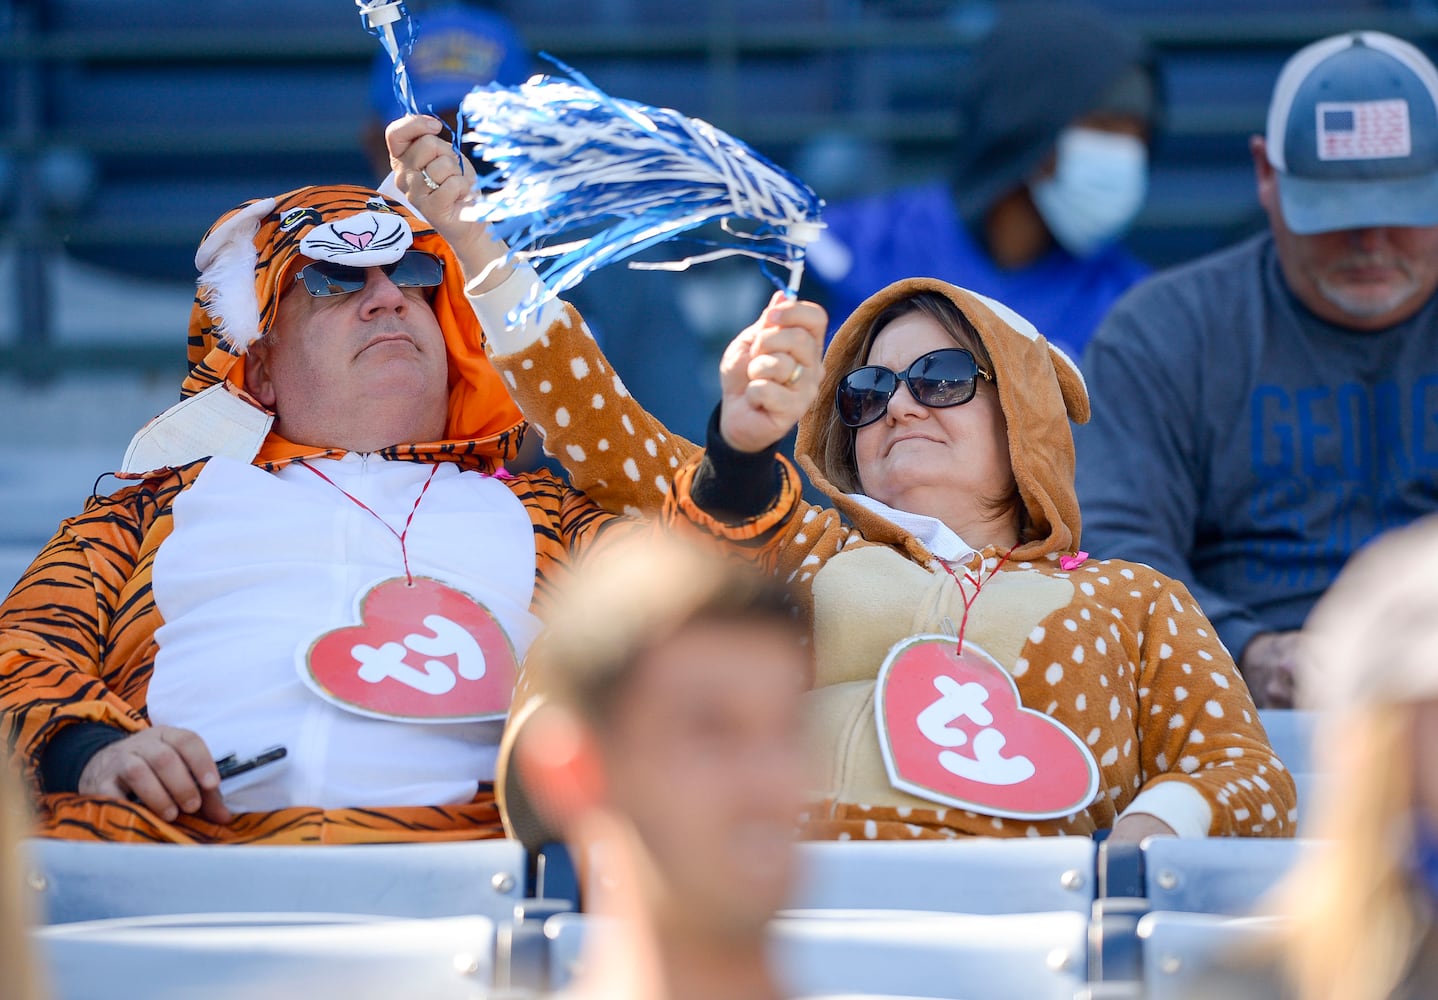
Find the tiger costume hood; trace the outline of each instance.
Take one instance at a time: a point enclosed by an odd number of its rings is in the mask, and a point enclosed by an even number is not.
[[[545,470],[495,475],[525,426],[502,383],[540,413],[539,398],[586,418],[553,423],[573,454],[663,455],[682,445],[628,398],[575,311],[557,303],[534,318],[546,326],[532,343],[506,339],[505,317],[529,293],[535,272],[519,267],[497,287],[466,301],[459,263],[441,237],[404,205],[363,188],[325,186],[244,204],[217,222],[198,252],[199,281],[182,400],[142,430],[128,456],[132,480],[62,523],[0,610],[0,730],[12,765],[29,779],[42,834],[72,839],[188,843],[328,844],[482,839],[502,834],[492,788],[500,704],[577,560],[651,528],[610,512]],[[256,368],[243,362],[255,342],[275,327],[277,307],[302,265],[317,259],[363,267],[385,265],[412,247],[438,255],[447,270],[430,301],[447,347],[449,397],[444,441],[409,443],[362,455],[284,441],[257,400]],[[103,749],[155,725],[187,730],[217,754],[247,756],[284,745],[288,756],[225,785],[228,823],[195,813],[158,812],[122,796],[80,790],[82,773]],[[352,699],[356,694],[484,697],[458,713],[429,701],[397,713]],[[562,378],[519,380],[560,343],[568,346]],[[366,668],[382,650],[384,677]]]
[[[485,335],[465,295],[461,265],[442,236],[400,202],[361,186],[307,186],[278,196],[250,201],[226,213],[211,227],[197,251],[198,289],[192,310],[188,339],[188,374],[181,387],[181,401],[147,424],[130,443],[120,474],[131,479],[216,454],[274,469],[302,457],[338,457],[343,451],[294,444],[271,430],[274,417],[245,390],[243,358],[252,344],[271,332],[281,296],[293,286],[300,267],[314,259],[364,268],[392,263],[412,248],[435,254],[444,262],[444,278],[430,303],[445,337],[448,352],[449,400],[444,441],[402,445],[390,450],[415,457],[459,461],[489,471],[517,454],[524,426],[522,416],[484,353]]]

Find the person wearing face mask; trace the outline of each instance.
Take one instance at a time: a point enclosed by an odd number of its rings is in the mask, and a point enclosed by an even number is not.
[[[1277,78],[1265,134],[1251,139],[1259,199],[1268,217],[1269,231],[1142,284],[1116,305],[1092,341],[1083,362],[1094,401],[1094,421],[1077,433],[1080,496],[1091,546],[1106,555],[1141,561],[1188,583],[1237,660],[1260,706],[1291,706],[1303,658],[1294,633],[1352,553],[1378,534],[1438,509],[1438,69],[1418,48],[1384,33],[1362,31],[1322,39],[1294,54]]]
[[[1075,358],[1110,305],[1149,270],[1118,243],[1146,199],[1149,139],[1159,112],[1159,91],[1148,53],[1140,39],[1110,23],[1108,16],[1078,3],[1024,3],[1004,7],[989,34],[978,44],[956,90],[959,133],[950,177],[875,197],[831,206],[825,212],[826,231],[810,252],[810,266],[827,287],[831,312],[846,316],[871,294],[895,280],[924,274],[962,285],[1011,305]]]

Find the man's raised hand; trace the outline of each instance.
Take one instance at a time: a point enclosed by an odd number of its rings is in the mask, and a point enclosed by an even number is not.
[[[459,155],[442,135],[443,124],[436,117],[410,115],[392,122],[386,129],[386,141],[397,186],[409,201],[450,245],[460,261],[467,283],[483,276],[484,280],[468,291],[479,293],[491,290],[508,277],[509,269],[493,263],[503,258],[507,250],[503,243],[493,238],[487,225],[460,219],[460,213],[474,197],[475,170],[466,157]]]

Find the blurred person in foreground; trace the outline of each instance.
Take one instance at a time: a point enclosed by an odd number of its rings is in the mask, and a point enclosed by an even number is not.
[[[1417,1000],[1438,995],[1438,615],[1438,573],[1438,520],[1430,519],[1390,533],[1356,556],[1316,607],[1302,637],[1312,665],[1299,687],[1305,704],[1323,711],[1316,743],[1321,778],[1314,798],[1313,843],[1275,895],[1273,908],[1286,919],[1264,953],[1232,957],[1197,993],[1206,998],[1284,997],[1299,1000]]]
[[[1240,666],[1259,706],[1290,707],[1301,656],[1296,629],[1351,555],[1376,534],[1438,510],[1438,71],[1417,48],[1387,34],[1355,31],[1316,42],[1293,55],[1279,76],[1270,104],[1266,136],[1250,139],[1259,199],[1268,216],[1269,230],[1239,245],[1146,281],[1117,304],[1090,345],[1083,364],[1095,406],[1093,423],[1077,432],[1079,491],[1092,546],[1107,554],[1146,563],[1190,586]]]
[[[515,750],[508,766],[523,775],[524,795],[499,776],[511,833],[528,843],[543,842],[547,828],[560,830],[577,858],[593,862],[586,908],[605,922],[586,944],[577,981],[565,996],[657,1000],[661,998],[780,997],[766,954],[766,925],[794,888],[794,825],[805,785],[800,699],[811,665],[803,627],[793,615],[785,590],[751,566],[670,538],[611,550],[585,567],[561,599],[561,609],[528,663],[526,680],[536,692],[508,731]]]
[[[0,974],[4,980],[4,997],[8,1000],[40,1000],[45,995],[29,933],[35,918],[33,905],[36,893],[27,885],[21,846],[31,829],[29,811],[24,801],[21,781],[13,769],[5,764],[0,764]]]
[[[1025,3],[1002,6],[992,32],[975,43],[971,61],[956,82],[959,131],[949,178],[825,209],[826,232],[810,254],[811,268],[830,290],[830,312],[843,317],[888,283],[913,276],[934,276],[1000,300],[1028,318],[1075,359],[1110,305],[1149,271],[1117,242],[1141,209],[1147,190],[1149,144],[1160,110],[1155,70],[1142,40],[1113,24],[1111,16],[1080,3]]]

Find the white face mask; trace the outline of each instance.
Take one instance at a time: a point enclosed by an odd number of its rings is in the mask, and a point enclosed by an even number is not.
[[[1132,136],[1073,126],[1060,133],[1056,146],[1056,168],[1053,176],[1030,183],[1029,187],[1036,209],[1059,244],[1077,257],[1086,257],[1121,235],[1136,216],[1146,196],[1148,150],[1142,141]]]

